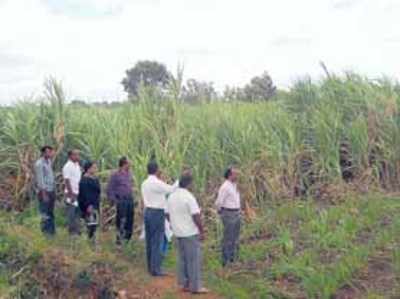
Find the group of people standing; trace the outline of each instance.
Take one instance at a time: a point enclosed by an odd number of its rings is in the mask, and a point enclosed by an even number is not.
[[[146,248],[147,265],[149,274],[156,277],[168,275],[162,270],[163,252],[166,223],[169,225],[176,239],[178,255],[178,283],[182,290],[196,294],[208,292],[202,285],[201,270],[202,258],[201,243],[205,238],[205,232],[201,217],[201,209],[197,200],[190,190],[193,179],[192,172],[188,169],[184,170],[178,180],[172,186],[163,180],[158,164],[154,161],[150,161],[147,166],[148,176],[141,186],[141,192],[144,210],[144,229]],[[100,217],[101,184],[96,176],[97,166],[95,162],[86,161],[81,169],[79,150],[70,150],[68,154],[68,160],[62,169],[62,173],[65,187],[64,193],[68,230],[71,235],[79,235],[81,231],[81,217],[85,220],[89,240],[94,240]],[[223,223],[224,229],[222,244],[222,265],[225,266],[235,261],[238,255],[240,227],[241,223],[240,214],[240,195],[236,183],[239,171],[232,167],[227,169],[224,175],[225,181],[219,190],[215,205]],[[135,203],[133,191],[133,178],[129,158],[123,157],[119,159],[119,168],[110,176],[106,191],[108,200],[116,207],[116,228],[117,232],[116,241],[117,245],[128,242],[132,239],[135,209]],[[55,234],[54,211],[56,197],[55,188],[55,178],[52,164],[54,152],[52,146],[44,146],[41,150],[41,157],[35,164],[35,173],[42,232],[50,236]]]

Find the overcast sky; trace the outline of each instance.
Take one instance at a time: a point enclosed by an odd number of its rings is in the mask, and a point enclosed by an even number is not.
[[[20,97],[37,95],[41,92],[44,77],[53,75],[62,80],[70,97],[83,99],[104,100],[120,99],[125,96],[120,83],[126,69],[142,59],[154,59],[165,63],[172,72],[180,61],[185,64],[185,77],[215,82],[215,86],[220,90],[226,85],[242,85],[252,77],[267,70],[279,87],[288,87],[296,78],[308,74],[315,78],[321,76],[320,59],[333,71],[354,70],[374,78],[385,74],[394,78],[400,79],[400,0],[167,0],[0,0],[0,103],[8,103]]]

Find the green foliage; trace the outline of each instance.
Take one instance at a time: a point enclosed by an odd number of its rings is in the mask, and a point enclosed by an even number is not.
[[[261,76],[257,76],[251,79],[250,83],[244,87],[244,94],[245,98],[242,100],[246,100],[254,102],[257,101],[268,100],[273,97],[276,93],[276,88],[273,83],[272,79],[268,73],[264,72]]]
[[[206,82],[198,81],[194,79],[188,79],[186,83],[182,89],[182,98],[185,103],[197,104],[204,103],[209,103],[217,98],[217,94],[212,83],[210,82]]]
[[[119,156],[126,155],[133,161],[135,181],[140,183],[145,175],[145,164],[154,153],[165,173],[172,179],[176,178],[184,165],[193,168],[197,192],[201,194],[220,180],[222,169],[231,164],[237,164],[243,171],[242,181],[246,195],[253,203],[261,206],[269,199],[301,195],[323,196],[323,187],[342,183],[342,173],[340,148],[345,143],[349,153],[348,158],[354,178],[359,180],[362,190],[380,187],[395,189],[400,159],[397,149],[400,145],[400,123],[397,115],[399,96],[389,81],[371,81],[353,74],[348,74],[345,78],[334,77],[315,83],[305,79],[297,83],[289,92],[280,95],[279,101],[256,103],[212,103],[195,106],[180,103],[175,97],[160,102],[150,88],[143,88],[139,94],[141,101],[135,105],[127,103],[112,107],[64,105],[65,98],[58,82],[54,81],[47,85],[47,97],[40,105],[24,103],[2,110],[0,133],[0,171],[4,176],[14,174],[23,181],[26,175],[26,168],[22,167],[28,158],[37,157],[37,148],[44,143],[54,144],[62,149],[56,161],[57,171],[66,158],[66,149],[77,148],[82,150],[83,157],[98,161],[103,176],[107,177],[110,169],[115,168]]]
[[[123,86],[125,91],[132,97],[137,97],[139,93],[140,86],[160,88],[160,90],[164,90],[169,84],[171,75],[168,71],[165,65],[154,61],[146,61],[138,61],[134,67],[126,71],[126,76],[121,82]]]
[[[56,160],[57,173],[65,159],[65,149],[81,148],[83,157],[99,161],[101,178],[106,179],[111,169],[116,167],[118,156],[127,155],[133,162],[135,185],[139,186],[146,175],[146,163],[154,153],[166,176],[173,181],[184,166],[191,166],[195,179],[195,191],[204,210],[214,202],[216,187],[222,179],[221,172],[227,165],[237,164],[243,173],[240,180],[242,194],[247,203],[258,209],[258,218],[244,225],[239,262],[221,275],[218,247],[221,236],[221,225],[207,217],[208,239],[204,247],[206,280],[212,289],[228,298],[331,298],[343,287],[349,284],[377,252],[389,248],[394,271],[399,276],[398,234],[400,228],[398,199],[389,199],[376,194],[362,197],[346,196],[346,191],[398,190],[400,155],[400,121],[398,109],[400,97],[395,85],[386,80],[371,81],[351,73],[342,78],[332,76],[316,84],[307,79],[299,81],[289,92],[277,94],[278,101],[251,103],[210,103],[194,106],[177,102],[181,82],[176,82],[176,90],[171,99],[164,95],[164,101],[159,101],[150,87],[144,87],[137,93],[141,100],[136,104],[127,103],[111,107],[64,105],[65,98],[57,82],[52,82],[46,99],[39,104],[25,103],[0,110],[0,172],[5,182],[11,177],[20,182],[29,177],[29,166],[37,156],[37,148],[46,142],[63,148]],[[7,214],[0,215],[0,262],[6,266],[0,266],[0,290],[20,297],[36,298],[39,286],[33,288],[24,269],[18,276],[17,282],[9,280],[26,265],[35,265],[51,247],[62,248],[62,252],[76,261],[64,273],[83,288],[93,280],[97,262],[107,260],[101,269],[109,269],[114,264],[120,267],[114,274],[128,272],[132,263],[139,269],[144,269],[144,245],[127,246],[116,255],[113,238],[104,240],[102,254],[95,253],[84,237],[71,240],[65,230],[60,229],[56,238],[50,241],[38,234],[40,220],[32,204],[20,197],[28,207],[15,218]],[[355,182],[346,185],[342,178],[341,149],[344,143],[348,151]],[[57,227],[65,226],[65,218],[61,208],[56,208]],[[175,258],[172,250],[165,261],[169,269],[175,268]],[[292,200],[300,188],[307,189],[302,200]],[[320,199],[333,199],[337,196],[342,198],[333,205]],[[61,125],[65,126],[64,134],[59,135]],[[123,263],[117,263],[123,255]]]

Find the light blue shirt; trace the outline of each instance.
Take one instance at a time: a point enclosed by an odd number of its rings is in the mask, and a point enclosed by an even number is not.
[[[49,159],[45,159],[43,157],[36,161],[34,169],[35,171],[36,182],[36,186],[39,190],[43,190],[49,192],[53,192],[55,189],[55,182],[54,173],[52,167],[52,161]]]

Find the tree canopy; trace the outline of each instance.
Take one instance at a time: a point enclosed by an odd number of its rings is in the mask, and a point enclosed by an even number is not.
[[[140,88],[141,84],[146,87],[154,87],[160,89],[161,91],[166,89],[170,81],[171,75],[167,68],[164,64],[154,61],[145,60],[137,62],[133,68],[127,70],[125,78],[121,82],[123,86],[125,91],[131,96],[137,96]]]

